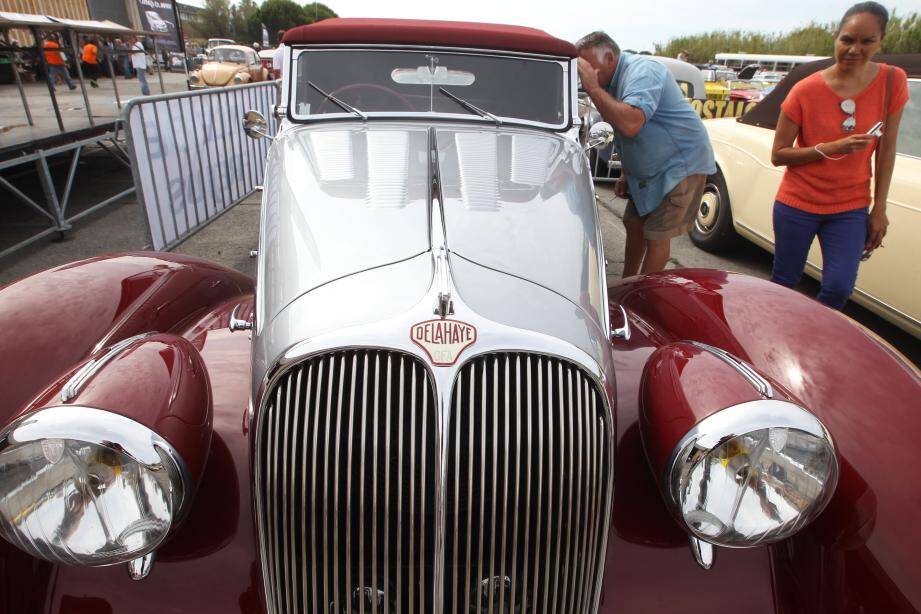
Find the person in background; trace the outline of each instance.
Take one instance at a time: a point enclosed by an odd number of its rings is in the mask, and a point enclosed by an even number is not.
[[[115,58],[118,69],[125,79],[129,79],[133,76],[130,64],[129,50],[127,45],[119,38],[115,38],[114,42],[115,52]]]
[[[283,73],[287,46],[282,43],[285,32],[285,30],[279,30],[277,33],[277,41],[278,45],[274,52],[273,56],[272,65],[275,78],[283,78]]]
[[[54,91],[57,82],[57,77],[60,77],[70,90],[76,89],[69,74],[58,40],[57,34],[51,32],[44,43],[44,49],[45,57],[48,68],[48,78]]]
[[[907,75],[901,68],[871,61],[886,33],[889,12],[877,2],[862,2],[851,7],[841,20],[835,41],[835,64],[796,83],[782,104],[772,150],[772,164],[786,167],[772,210],[776,246],[771,281],[792,288],[800,281],[811,244],[817,235],[823,256],[822,284],[817,299],[831,308],[843,309],[855,285],[860,261],[881,245],[889,224],[885,208],[895,161],[897,139],[902,110],[908,100]],[[874,191],[871,198],[872,155],[876,152]],[[879,121],[884,122],[880,136],[867,133]]]
[[[130,58],[132,67],[138,78],[141,86],[141,93],[146,96],[150,94],[147,78],[147,58],[146,51],[142,42],[137,37],[133,37],[129,39],[130,51]]]
[[[81,57],[81,66],[84,76],[90,80],[90,85],[94,88],[98,88],[99,66],[98,62],[99,51],[97,46],[90,37],[85,37]]]
[[[685,62],[689,62],[689,55],[687,51],[681,50],[677,55],[677,60]]]
[[[707,176],[715,173],[716,167],[708,135],[699,116],[687,102],[674,77],[662,64],[646,56],[621,52],[617,44],[604,32],[593,32],[575,43],[579,53],[578,68],[582,86],[604,119],[614,126],[617,149],[621,156],[623,171],[615,186],[615,193],[621,197],[630,196],[622,219],[627,232],[623,277],[663,270],[669,260],[671,239],[687,232],[697,213]]]

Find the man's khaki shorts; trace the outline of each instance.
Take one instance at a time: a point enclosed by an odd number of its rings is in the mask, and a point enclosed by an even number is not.
[[[644,238],[648,240],[664,240],[679,236],[689,231],[698,211],[706,181],[706,175],[696,174],[687,177],[677,184],[675,188],[665,196],[660,206],[644,217],[639,215],[632,200],[628,201],[624,215],[625,226],[633,220],[638,220],[642,223]]]

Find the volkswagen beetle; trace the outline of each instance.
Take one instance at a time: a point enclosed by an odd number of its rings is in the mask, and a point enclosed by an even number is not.
[[[0,605],[3,612],[515,613],[713,612],[736,606],[750,612],[909,612],[921,608],[917,485],[919,481],[919,375],[897,352],[849,319],[785,288],[735,273],[679,269],[607,285],[600,229],[585,149],[608,143],[611,128],[598,124],[580,144],[574,46],[530,28],[449,22],[334,19],[289,30],[277,131],[267,156],[256,279],[192,257],[152,252],[101,256],[39,273],[0,289],[0,390]],[[253,138],[266,138],[266,118],[249,111],[243,125]]]
[[[238,45],[219,45],[208,50],[206,59],[200,68],[193,71],[189,74],[189,85],[191,89],[243,84],[268,80],[269,74],[262,64],[255,50],[249,47]]]

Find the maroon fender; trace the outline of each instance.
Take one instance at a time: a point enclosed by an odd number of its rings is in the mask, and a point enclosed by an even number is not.
[[[201,356],[189,341],[176,335],[157,334],[136,339],[91,375],[73,397],[63,401],[62,392],[68,382],[93,362],[79,365],[26,408],[23,413],[39,410],[44,407],[67,405],[101,409],[128,417],[157,433],[173,446],[185,462],[191,478],[193,492],[200,479],[208,457],[212,431],[212,410],[210,382]]]
[[[660,347],[650,356],[645,368],[641,385],[640,426],[646,451],[654,476],[663,477],[667,461],[681,438],[703,419],[722,409],[761,398],[751,384],[741,376],[739,372],[712,354],[685,342],[679,342]]]
[[[858,324],[804,296],[768,282],[733,273],[711,270],[680,270],[633,278],[612,287],[609,294],[617,323],[620,305],[627,310],[634,335],[630,342],[614,342],[618,381],[619,419],[628,419],[639,399],[639,376],[651,355],[661,346],[684,340],[696,340],[728,351],[780,386],[826,425],[835,442],[842,467],[837,490],[825,513],[797,536],[770,548],[772,587],[778,612],[921,611],[921,556],[921,531],[914,520],[921,504],[914,485],[921,483],[921,411],[921,378],[915,368]],[[720,573],[725,557],[722,551],[713,572]],[[611,586],[630,591],[613,577]],[[619,424],[619,434],[631,426]],[[620,502],[625,494],[618,484]],[[673,564],[661,559],[662,567]]]
[[[251,293],[255,284],[250,277],[203,260],[176,254],[148,252],[101,256],[65,265],[18,280],[0,289],[0,330],[4,331],[0,345],[0,390],[4,391],[0,409],[0,424],[6,424],[10,417],[54,381],[59,379],[76,365],[98,351],[126,338],[145,332],[173,332],[232,298]]]

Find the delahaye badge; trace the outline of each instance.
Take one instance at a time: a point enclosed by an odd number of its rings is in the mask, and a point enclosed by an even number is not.
[[[477,331],[475,327],[469,324],[459,321],[447,319],[438,319],[421,322],[412,326],[410,333],[412,341],[425,350],[433,364],[440,366],[454,365],[462,351],[477,341]]]

